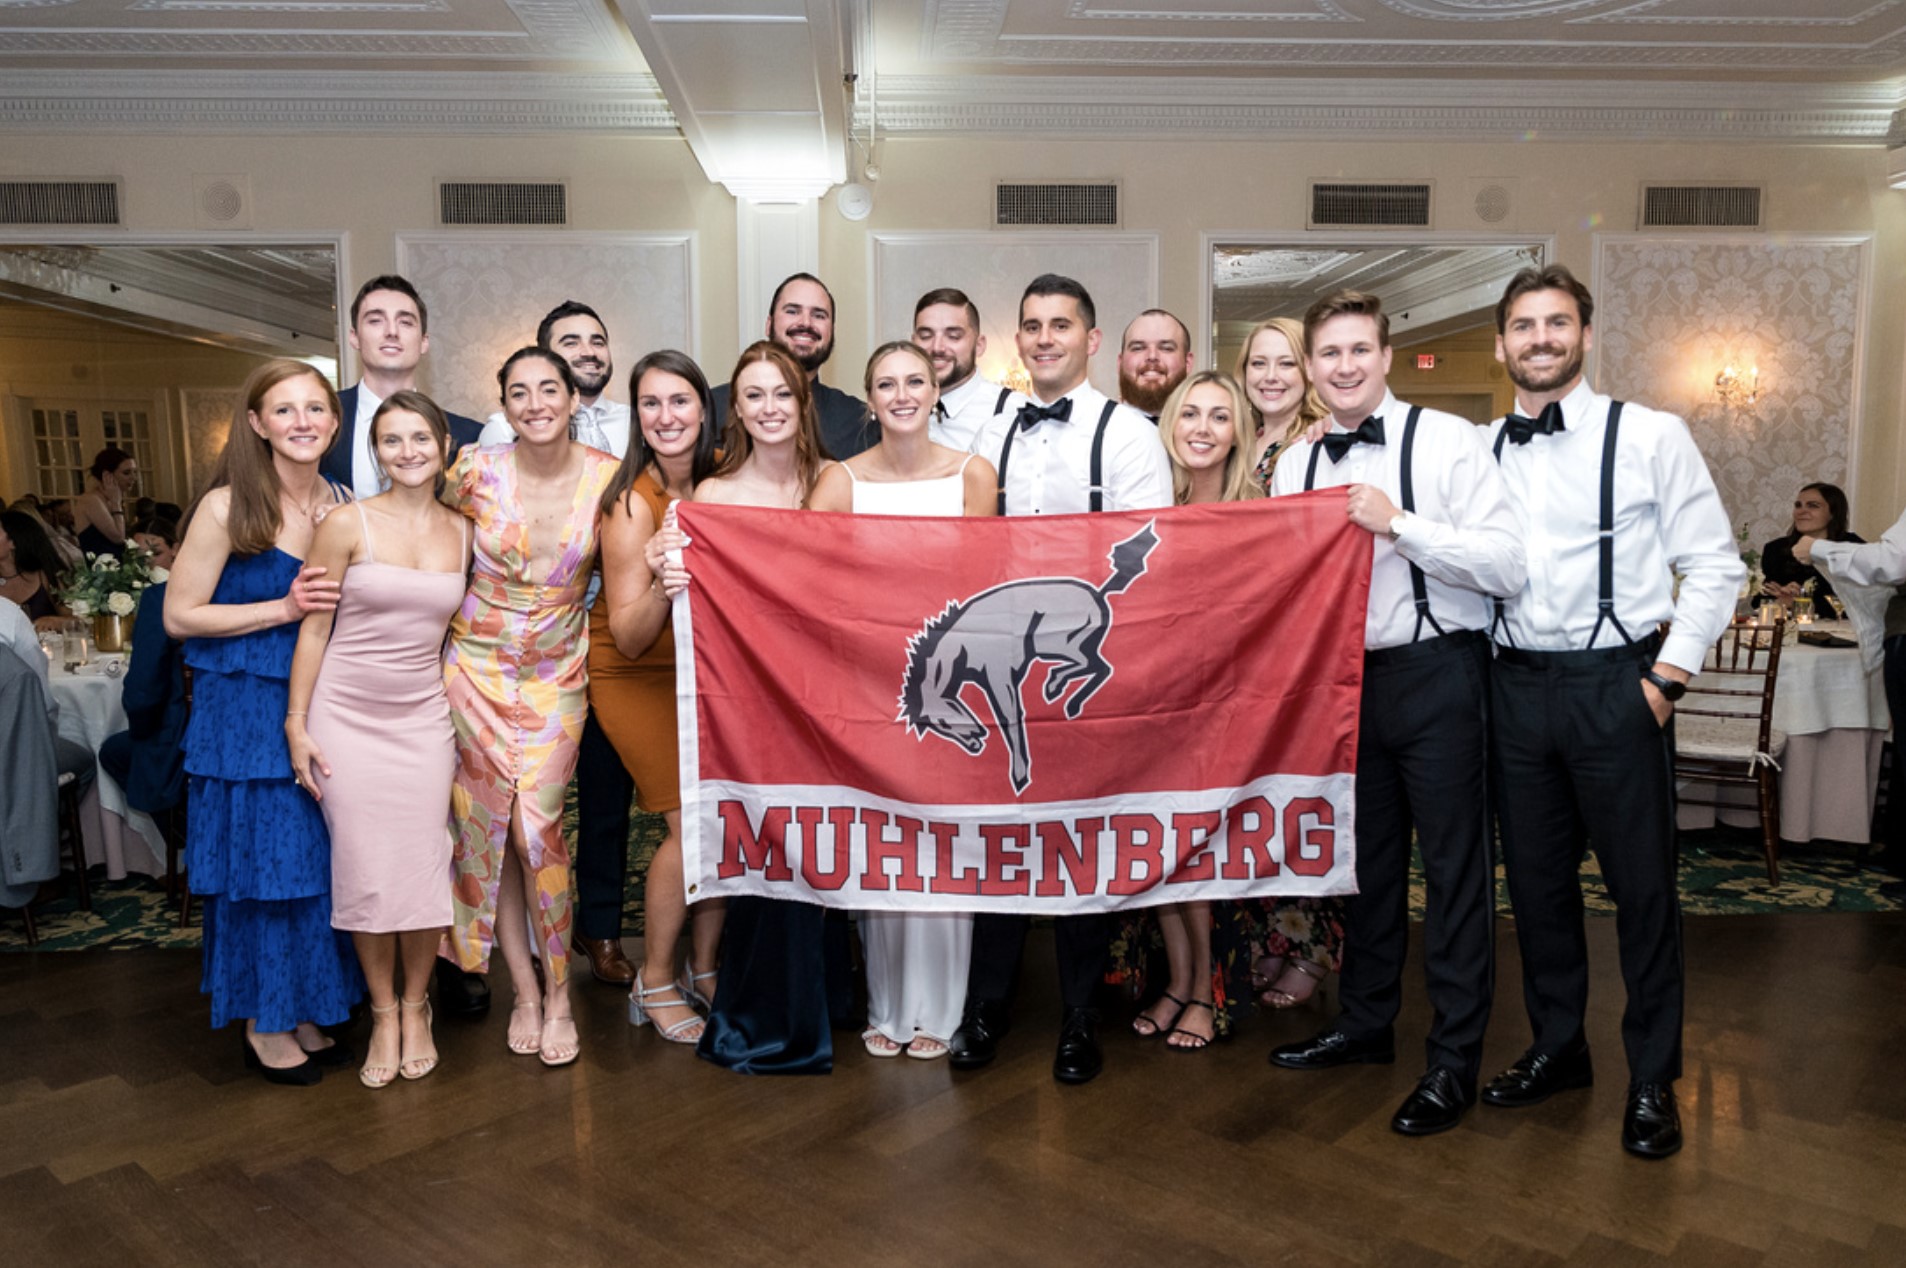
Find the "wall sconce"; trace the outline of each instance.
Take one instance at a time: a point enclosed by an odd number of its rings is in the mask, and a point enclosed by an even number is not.
[[[1745,409],[1753,407],[1759,400],[1758,367],[1751,367],[1744,372],[1729,364],[1723,367],[1716,376],[1714,389],[1715,399],[1723,406],[1730,409]]]
[[[1010,367],[999,380],[1001,385],[1023,395],[1030,395],[1032,386],[1030,377],[1022,362],[1015,358]]]

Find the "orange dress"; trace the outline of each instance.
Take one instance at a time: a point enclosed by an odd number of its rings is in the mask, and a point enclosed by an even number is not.
[[[567,980],[572,870],[561,822],[565,790],[576,765],[586,708],[587,646],[584,599],[597,548],[600,500],[618,465],[610,454],[588,450],[553,567],[540,581],[533,578],[528,527],[518,494],[514,446],[470,447],[463,450],[448,476],[457,507],[474,522],[473,574],[467,595],[451,625],[444,677],[458,743],[458,765],[452,788],[452,819],[455,831],[451,944],[465,971],[486,972],[495,937],[495,913],[513,805],[521,816],[536,893],[531,914],[544,966],[555,984]]]
[[[648,814],[678,810],[681,804],[677,736],[675,657],[672,622],[666,622],[653,643],[635,659],[621,655],[608,629],[607,602],[599,599],[589,616],[588,695],[598,721],[636,785],[638,805]],[[670,498],[650,470],[635,480],[631,493],[648,505],[654,525],[660,526]]]

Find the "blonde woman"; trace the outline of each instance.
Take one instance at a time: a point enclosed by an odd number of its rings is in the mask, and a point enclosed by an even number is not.
[[[1229,997],[1223,986],[1249,961],[1249,933],[1237,933],[1236,905],[1224,904],[1223,935],[1215,939],[1222,952],[1214,955],[1214,905],[1208,901],[1167,903],[1126,918],[1113,955],[1122,977],[1142,991],[1146,964],[1161,944],[1167,961],[1167,981],[1155,1000],[1135,1017],[1132,1030],[1143,1038],[1163,1034],[1166,1045],[1176,1051],[1196,1052],[1230,1029]],[[1166,401],[1158,419],[1159,436],[1171,464],[1175,504],[1182,505],[1245,501],[1265,496],[1253,473],[1249,450],[1251,415],[1241,386],[1229,374],[1209,369],[1188,376]]]
[[[1310,386],[1304,367],[1306,347],[1302,324],[1293,318],[1277,317],[1259,323],[1249,334],[1239,355],[1235,377],[1242,386],[1251,415],[1247,455],[1259,485],[1267,488],[1278,457],[1313,422],[1324,417],[1326,410]]]

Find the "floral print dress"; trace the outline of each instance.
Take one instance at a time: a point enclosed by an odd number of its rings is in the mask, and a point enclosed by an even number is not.
[[[514,446],[465,448],[448,475],[456,506],[474,522],[474,569],[468,592],[450,628],[445,680],[459,747],[451,804],[454,849],[452,949],[465,971],[486,972],[495,937],[496,906],[513,805],[521,816],[536,893],[531,914],[543,962],[554,985],[567,980],[571,903],[571,863],[561,824],[565,789],[575,768],[586,709],[586,588],[597,550],[600,500],[617,467],[615,458],[590,449],[561,536],[557,559],[545,578],[533,578],[528,524],[519,497]]]

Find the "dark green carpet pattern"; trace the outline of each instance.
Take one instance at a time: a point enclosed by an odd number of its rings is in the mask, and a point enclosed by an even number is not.
[[[1682,903],[1686,915],[1759,914],[1773,912],[1879,912],[1906,909],[1906,886],[1884,871],[1856,866],[1851,846],[1823,843],[1790,847],[1783,853],[1781,885],[1769,886],[1755,833],[1721,828],[1683,835],[1681,867]],[[35,910],[41,950],[124,949],[139,947],[196,947],[199,943],[198,920],[185,930],[177,928],[177,909],[167,903],[161,881],[135,876],[113,883],[96,872],[91,882],[92,912],[80,911],[69,878],[50,886]],[[625,909],[625,936],[641,934],[641,887],[649,858],[661,840],[663,827],[660,817],[638,815],[631,832],[631,862]],[[1591,913],[1605,916],[1613,911],[1592,855],[1583,867],[1585,902]],[[27,951],[23,922],[16,911],[0,911],[0,952]],[[1412,883],[1412,914],[1419,917],[1424,904],[1420,870]],[[1499,910],[1510,914],[1498,875]]]

